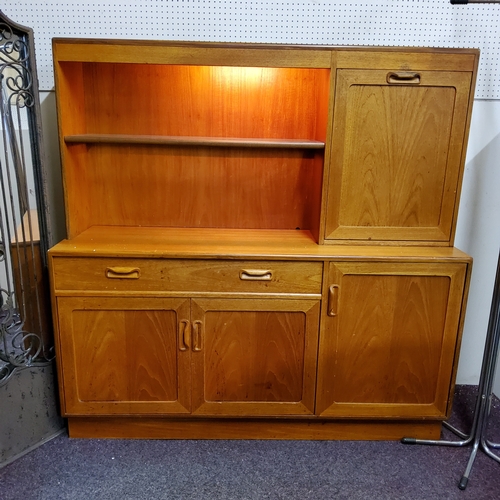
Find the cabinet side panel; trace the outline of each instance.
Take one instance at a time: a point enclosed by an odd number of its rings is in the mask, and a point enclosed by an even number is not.
[[[66,144],[62,144],[61,149],[63,153],[63,173],[66,208],[66,221],[68,238],[73,238],[92,225],[92,216],[95,205],[95,197],[92,190],[91,173],[88,168],[88,148],[84,145],[73,145],[69,148]]]
[[[61,136],[79,133],[86,133],[87,131],[85,98],[86,94],[83,67],[81,63],[75,63],[69,64],[56,62],[54,66],[55,72],[55,83],[59,124]]]
[[[56,61],[54,65],[60,151],[61,155],[63,189],[65,205],[67,236],[72,237],[78,234],[79,230],[74,228],[88,227],[85,209],[87,205],[88,195],[84,179],[85,171],[82,167],[82,154],[85,163],[85,148],[81,145],[69,151],[64,141],[64,136],[79,133],[86,133],[87,127],[85,109],[85,94],[82,64],[73,64],[69,66]],[[58,57],[56,52],[53,57]]]

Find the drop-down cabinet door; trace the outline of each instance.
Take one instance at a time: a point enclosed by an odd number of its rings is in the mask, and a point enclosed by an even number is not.
[[[357,69],[338,69],[336,77],[335,110],[334,114],[330,172],[327,195],[325,242],[345,241],[358,242],[390,242],[439,245],[449,245],[453,240],[464,155],[464,144],[471,90],[472,72],[462,71],[405,71]]]
[[[444,418],[448,414],[455,370],[467,269],[467,263],[334,262],[329,264],[328,305],[322,316],[323,323],[319,352],[318,390],[316,412],[320,416],[390,418]]]
[[[112,415],[189,413],[191,404],[190,381],[190,352],[184,340],[185,325],[189,322],[190,300],[185,298],[76,297],[58,297],[57,304],[59,327],[59,368],[62,384],[62,405],[65,415]]]

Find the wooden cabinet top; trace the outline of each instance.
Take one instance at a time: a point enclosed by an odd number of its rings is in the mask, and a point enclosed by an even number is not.
[[[234,259],[239,258],[301,260],[357,260],[414,261],[428,262],[435,259],[441,262],[445,260],[471,262],[471,258],[458,249],[450,247],[407,247],[356,245],[317,245],[310,231],[252,230],[196,228],[151,228],[94,226],[72,239],[63,241],[51,249],[50,254],[55,257],[65,256],[180,258]]]
[[[165,64],[241,65],[260,66],[329,68],[333,66],[340,68],[363,68],[384,69],[388,67],[414,69],[429,69],[459,71],[472,71],[476,67],[479,54],[479,49],[411,47],[393,47],[302,45],[242,43],[192,42],[147,40],[72,39],[64,38],[53,38],[54,59],[58,61]]]

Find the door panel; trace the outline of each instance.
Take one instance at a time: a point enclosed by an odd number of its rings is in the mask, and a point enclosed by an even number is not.
[[[193,403],[195,413],[245,415],[313,414],[319,313],[319,300],[290,300],[192,299],[193,343],[195,349],[199,347],[199,352],[193,352],[193,361],[195,369]],[[198,341],[196,322],[203,331],[203,341]]]
[[[330,184],[328,190],[326,239],[425,241],[447,244],[451,241],[457,189],[461,173],[462,146],[469,100],[470,74],[458,72],[418,72],[415,81],[391,80],[391,72],[375,70],[341,70],[337,72],[336,106],[334,116]]]
[[[338,285],[336,315],[324,317],[325,326],[320,345],[318,404],[317,411],[323,415],[350,416],[414,416],[444,417],[448,410],[455,351],[457,345],[463,292],[465,281],[465,264],[354,264],[330,264],[329,280]]]
[[[120,414],[188,412],[190,407],[189,350],[180,351],[178,345],[178,324],[184,318],[189,318],[189,299],[71,298],[58,298],[60,324],[60,344],[64,359],[64,384],[66,395],[66,414]]]
[[[303,369],[305,342],[305,314],[301,312],[260,312],[256,311],[234,312],[216,312],[208,311],[205,316],[206,340],[205,344],[207,373],[205,384],[205,396],[208,401],[300,401],[303,389]]]

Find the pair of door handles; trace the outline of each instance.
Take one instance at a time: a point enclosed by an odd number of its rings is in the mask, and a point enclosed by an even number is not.
[[[203,324],[201,320],[196,320],[191,323],[189,320],[184,319],[179,322],[178,332],[179,346],[178,345],[180,351],[186,351],[191,348],[193,352],[200,352],[203,348]]]

